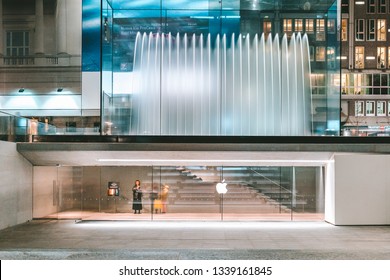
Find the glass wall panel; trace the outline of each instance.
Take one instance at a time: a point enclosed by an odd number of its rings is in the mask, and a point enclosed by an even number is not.
[[[112,69],[112,75],[102,74],[104,130],[105,134],[134,135],[267,135],[271,136],[296,135],[339,135],[340,80],[339,49],[337,5],[331,1],[322,1],[305,8],[308,12],[297,14],[302,8],[285,1],[271,3],[240,1],[162,1],[161,6],[156,2],[130,4],[113,0],[112,4],[113,10],[103,12],[102,18],[112,16],[112,47],[103,48],[103,52],[112,52],[106,56],[106,69]],[[325,75],[326,83],[319,88],[311,85],[309,75]],[[311,92],[323,94],[322,98],[311,99]],[[292,33],[296,22],[296,29],[309,34]],[[290,22],[291,30],[286,30],[286,22]],[[106,38],[103,33],[103,45]],[[273,36],[267,36],[270,31]]]
[[[323,169],[319,167],[233,166],[134,166],[100,167],[34,167],[34,218],[74,219],[87,220],[229,220],[322,220],[324,211],[324,192]],[[134,190],[136,180],[140,180],[140,190]]]
[[[113,96],[113,36],[113,12],[110,5],[107,2],[103,1],[102,10],[101,27],[101,48],[102,52],[101,57],[101,88],[102,92],[101,101],[101,114],[102,122],[101,126],[103,131],[102,130],[102,134],[111,134],[113,126],[112,126],[115,116],[115,109],[112,102]]]

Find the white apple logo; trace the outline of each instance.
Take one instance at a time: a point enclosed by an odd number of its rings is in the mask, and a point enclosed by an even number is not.
[[[227,183],[224,182],[224,179],[223,181],[217,184],[216,187],[216,191],[220,194],[226,194],[227,192],[228,191],[226,185],[227,187]]]

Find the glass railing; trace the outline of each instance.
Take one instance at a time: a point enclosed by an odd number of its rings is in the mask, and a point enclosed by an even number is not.
[[[4,141],[19,142],[28,142],[30,133],[30,123],[28,119],[21,117],[5,113],[0,111],[0,140]]]

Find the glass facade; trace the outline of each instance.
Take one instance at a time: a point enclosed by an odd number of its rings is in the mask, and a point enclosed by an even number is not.
[[[101,25],[102,63],[101,67],[102,85],[102,133],[108,135],[212,135],[253,136],[262,135],[273,136],[296,135],[338,135],[340,130],[340,92],[339,35],[336,27],[340,26],[336,1],[318,1],[314,4],[301,4],[288,1],[246,1],[242,0],[218,1],[127,1],[102,1]]]
[[[271,166],[267,167],[249,166],[172,166],[74,167],[59,166],[55,167],[40,166],[34,167],[33,206],[33,218],[84,219],[102,219],[175,220],[298,220],[323,220],[324,200],[323,167],[283,167]],[[142,194],[140,208],[141,215],[134,215],[134,196],[133,187],[136,180],[140,180]],[[218,193],[216,185],[222,181],[226,183],[227,193]]]

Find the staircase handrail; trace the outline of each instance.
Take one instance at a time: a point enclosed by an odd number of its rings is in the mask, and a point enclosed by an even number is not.
[[[257,171],[251,168],[249,168],[249,170],[264,178],[265,179],[274,184],[280,188],[286,191],[291,194],[292,194],[292,191],[284,187],[280,184],[274,181]]]

